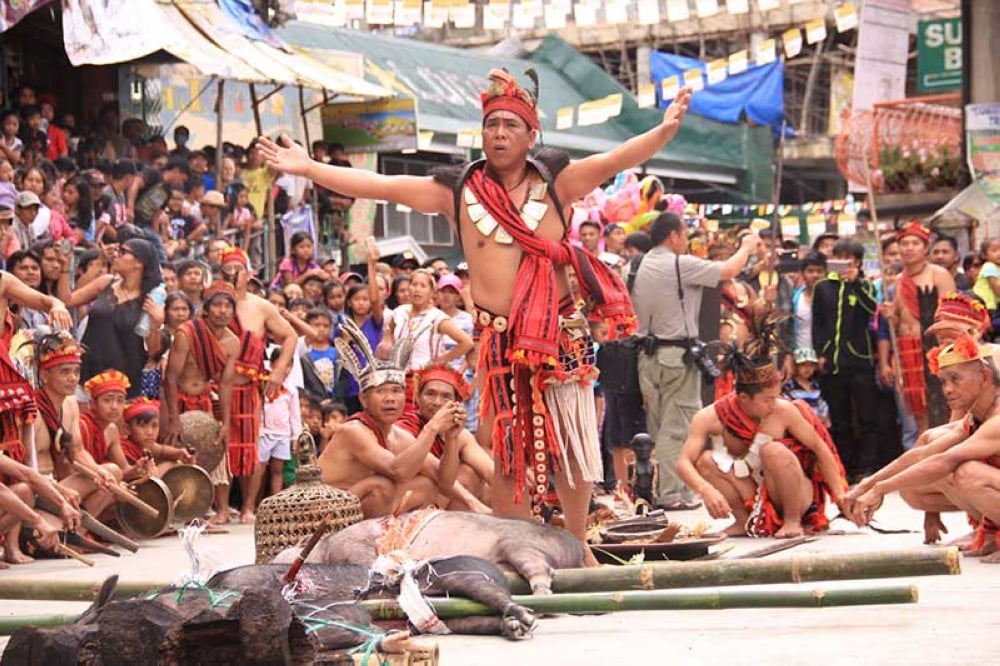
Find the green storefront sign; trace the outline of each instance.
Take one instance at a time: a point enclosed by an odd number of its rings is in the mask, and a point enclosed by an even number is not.
[[[962,35],[961,18],[919,21],[918,30],[918,74],[917,89],[919,93],[936,93],[962,88]]]

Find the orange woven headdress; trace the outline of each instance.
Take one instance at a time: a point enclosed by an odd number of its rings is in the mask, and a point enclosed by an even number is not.
[[[982,333],[987,332],[991,326],[990,315],[984,303],[976,298],[957,292],[950,292],[941,296],[934,317],[935,323],[944,322],[956,322],[973,328]]]
[[[112,392],[119,392],[124,395],[131,386],[129,378],[123,372],[116,370],[109,370],[94,376],[85,382],[84,389],[92,399],[96,399],[101,395]]]
[[[240,248],[230,245],[223,249],[220,260],[220,264],[224,265],[231,262],[238,262],[242,264],[244,268],[249,270],[250,266],[249,258],[246,252]]]
[[[959,336],[953,343],[937,347],[929,351],[927,355],[929,368],[933,374],[938,375],[943,368],[991,358],[991,352],[990,347],[980,344],[968,334]]]

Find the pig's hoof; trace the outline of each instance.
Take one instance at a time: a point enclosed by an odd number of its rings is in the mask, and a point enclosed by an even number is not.
[[[504,613],[501,626],[502,634],[509,639],[514,640],[523,640],[531,636],[537,624],[535,615],[531,610],[524,607],[512,604]]]

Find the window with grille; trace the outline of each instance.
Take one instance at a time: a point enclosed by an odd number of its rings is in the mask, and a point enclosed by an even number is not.
[[[389,203],[381,207],[384,237],[411,235],[418,243],[437,246],[454,246],[453,229],[444,215],[428,215],[415,211],[399,210],[394,203]],[[425,176],[436,163],[396,156],[382,156],[381,161],[381,172],[387,175],[400,175]]]

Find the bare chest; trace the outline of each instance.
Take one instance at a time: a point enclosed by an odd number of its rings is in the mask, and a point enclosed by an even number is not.
[[[457,223],[463,251],[469,265],[471,286],[474,300],[492,312],[506,313],[523,253],[522,248],[504,228],[488,208],[474,198],[467,186],[463,191],[457,218]],[[563,240],[565,231],[561,217],[544,184],[536,183],[527,188],[528,192],[512,198],[519,213],[520,221],[539,237],[555,242]],[[557,272],[561,292],[566,293],[568,289],[563,270]]]

